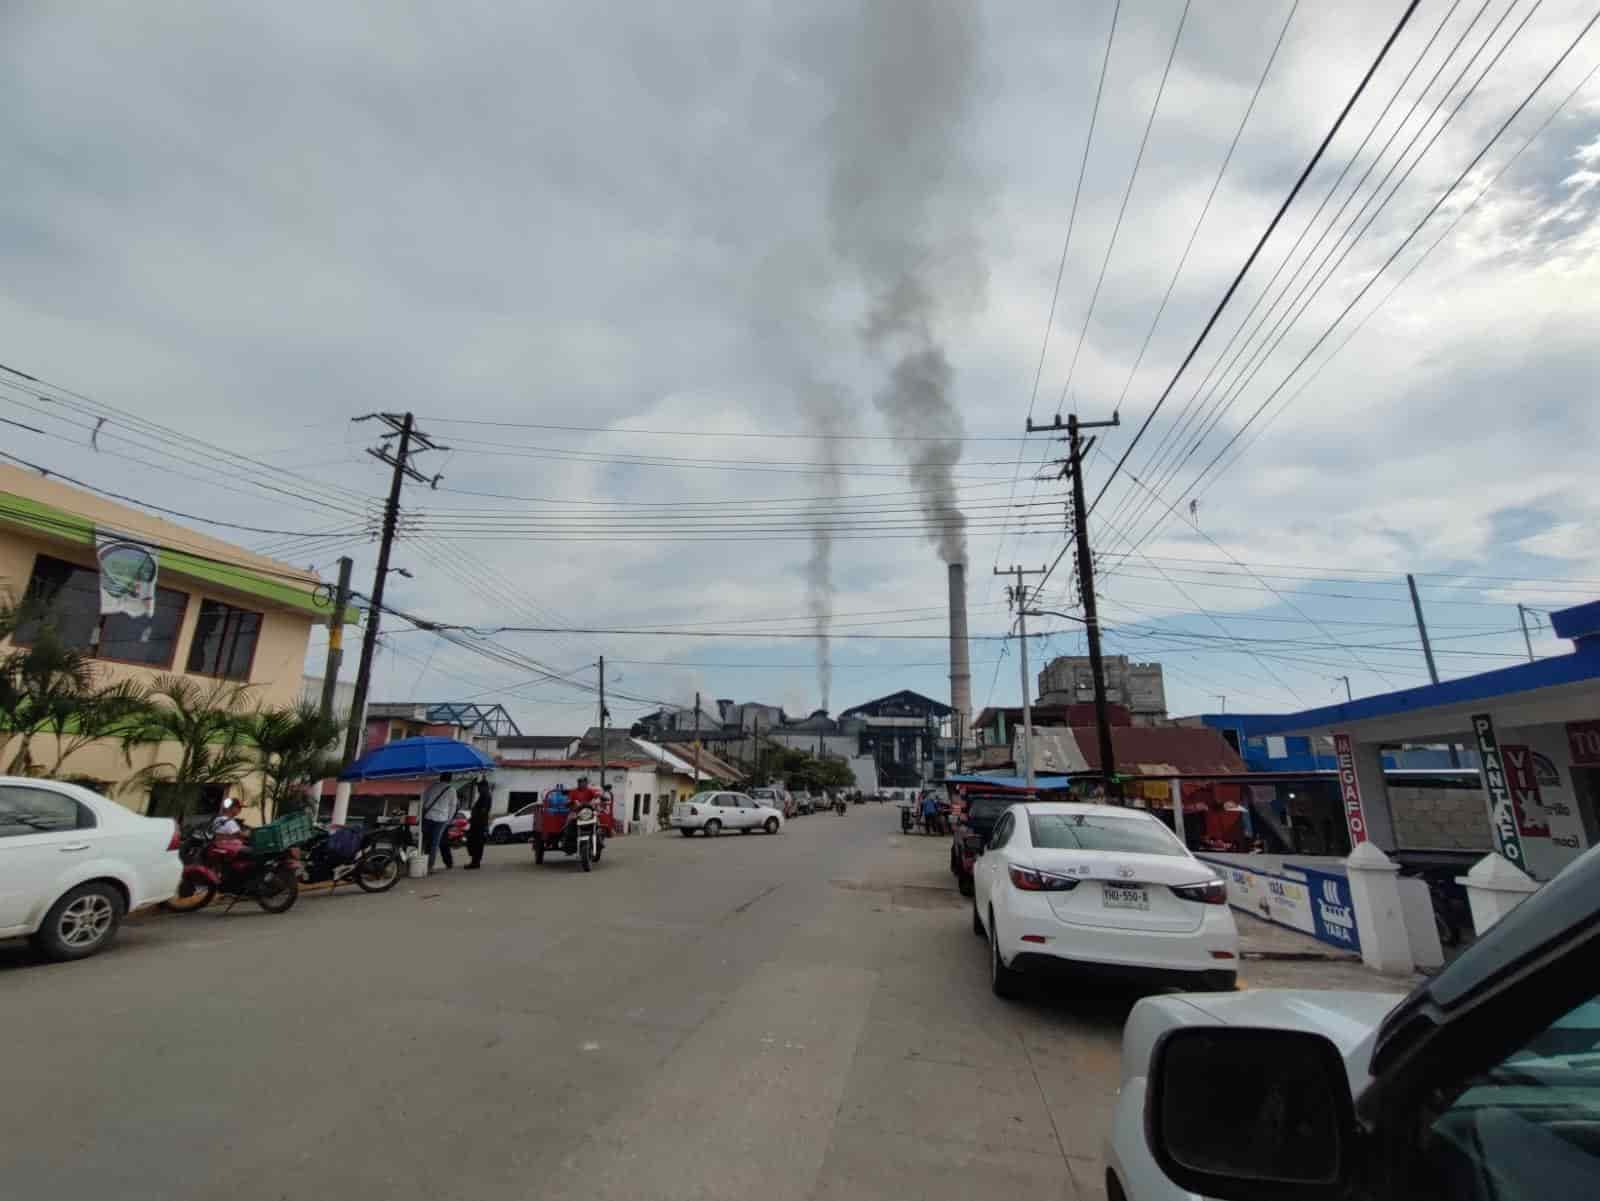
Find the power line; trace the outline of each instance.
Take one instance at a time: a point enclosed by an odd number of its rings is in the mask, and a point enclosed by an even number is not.
[[[733,431],[694,429],[676,429],[598,426],[473,419],[438,416],[427,416],[418,418],[439,425],[465,425],[609,435],[635,435],[655,437],[682,437],[700,440],[715,438],[774,440],[803,439],[826,442],[841,441],[861,441],[1020,442],[1022,438],[1011,435],[961,435],[955,438],[936,435],[892,434],[823,433],[797,431]],[[457,438],[458,443],[473,441]]]
[[[1092,513],[1140,440],[1208,336],[1262,250],[1342,126],[1349,113],[1364,92],[1418,6],[1419,0],[1410,0],[1394,28],[1313,155],[1208,319],[1196,340],[1118,461],[1112,473],[1103,484],[1082,520]]]

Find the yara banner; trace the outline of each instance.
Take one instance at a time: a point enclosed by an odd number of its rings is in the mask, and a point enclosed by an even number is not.
[[[148,619],[154,617],[158,571],[157,551],[149,546],[108,533],[96,531],[96,546],[99,565],[100,611],[102,615],[120,614],[136,618]]]

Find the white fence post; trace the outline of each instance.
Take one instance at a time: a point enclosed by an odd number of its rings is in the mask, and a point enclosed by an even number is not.
[[[1385,973],[1400,974],[1413,972],[1414,966],[1397,875],[1399,867],[1370,840],[1360,843],[1346,860],[1346,866],[1363,959],[1366,966]]]
[[[1474,865],[1465,877],[1457,877],[1457,883],[1466,886],[1475,931],[1480,936],[1518,905],[1530,894],[1538,890],[1539,885],[1523,871],[1498,853],[1490,853]]]

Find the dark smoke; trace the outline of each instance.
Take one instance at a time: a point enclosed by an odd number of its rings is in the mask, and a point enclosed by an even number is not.
[[[909,459],[930,537],[945,562],[965,561],[965,520],[959,506],[953,470],[962,450],[963,424],[950,392],[952,372],[937,329],[940,318],[975,305],[985,282],[976,230],[984,199],[967,148],[967,126],[976,86],[978,34],[977,5],[956,0],[877,0],[860,8],[860,21],[829,128],[834,167],[829,210],[835,248],[859,276],[867,294],[868,314],[862,331],[869,348],[894,360],[886,383],[874,399],[891,432],[914,436]]]

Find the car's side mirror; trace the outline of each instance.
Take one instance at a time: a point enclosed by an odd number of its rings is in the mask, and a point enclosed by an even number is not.
[[[1154,1047],[1146,1101],[1145,1132],[1149,1147],[1161,1171],[1181,1189],[1224,1201],[1254,1201],[1291,1196],[1298,1201],[1343,1196],[1350,1178],[1355,1139],[1352,1100],[1343,1059],[1334,1044],[1321,1034],[1283,1029],[1234,1027],[1187,1027],[1170,1031]]]

